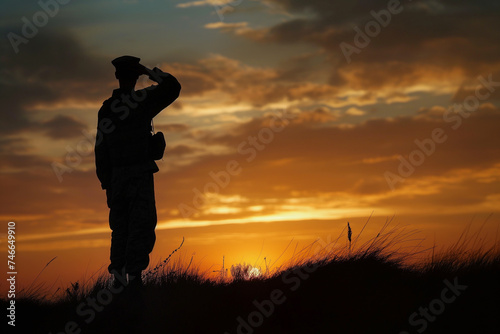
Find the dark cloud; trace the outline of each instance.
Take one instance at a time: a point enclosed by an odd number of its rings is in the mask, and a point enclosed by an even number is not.
[[[113,68],[108,59],[94,55],[90,49],[86,48],[70,33],[66,31],[44,29],[27,43],[18,53],[10,52],[6,55],[5,65],[11,73],[15,73],[20,79],[28,79],[31,81],[53,85],[57,83],[80,82],[84,88],[86,83],[95,85],[99,83],[97,79],[109,77],[113,78]]]
[[[41,124],[43,130],[50,138],[58,140],[61,139],[69,139],[83,136],[81,132],[87,128],[86,124],[79,121],[72,117],[62,115],[58,115],[52,119]]]
[[[0,167],[9,170],[15,170],[17,171],[40,167],[47,167],[49,163],[48,159],[33,154],[28,143],[25,139],[17,137],[4,137],[0,139]]]
[[[48,28],[42,30],[25,45],[21,45],[19,52],[15,53],[10,46],[7,38],[2,39],[1,48],[3,52],[0,70],[2,77],[0,84],[0,97],[2,102],[0,130],[5,134],[46,128],[54,123],[40,124],[32,120],[30,110],[41,104],[48,105],[66,101],[87,102],[95,103],[95,101],[105,99],[111,90],[109,86],[113,77],[113,68],[108,59],[93,54],[87,49],[69,32],[60,30],[56,31]],[[11,29],[5,26],[2,30],[2,35],[6,35]],[[49,130],[50,135],[55,134]]]
[[[47,102],[55,102],[57,98],[57,93],[45,86],[28,82],[20,83],[12,83],[6,80],[11,79],[7,76],[4,76],[5,81],[0,82],[0,99],[2,102],[2,108],[0,108],[0,116],[2,120],[0,123],[0,131],[4,134],[8,134],[17,132],[21,130],[31,130],[35,128],[37,124],[30,119],[28,108],[36,103]]]
[[[176,78],[182,83],[183,88],[182,95],[187,97],[192,96],[201,95],[206,92],[215,90],[218,86],[218,82],[217,77],[210,68],[199,62],[191,63],[179,63],[167,64],[164,71],[175,73]]]
[[[321,74],[322,70],[311,71],[308,62],[314,63],[322,61],[315,55],[306,54],[301,56],[293,57],[282,65],[275,68],[268,68],[250,67],[236,60],[217,55],[200,60],[193,64],[179,63],[167,65],[166,70],[172,71],[183,85],[183,97],[198,96],[214,91],[225,94],[228,98],[225,100],[213,101],[219,104],[232,104],[240,102],[245,102],[257,107],[263,107],[270,103],[277,102],[287,99],[291,101],[314,100],[325,98],[334,100],[338,89],[330,85],[310,82]]]
[[[500,28],[500,4],[492,1],[446,1],[426,0],[409,2],[401,1],[401,13],[393,15],[387,27],[383,27],[378,35],[372,38],[367,46],[359,47],[360,52],[351,54],[352,64],[348,64],[340,47],[341,42],[355,46],[354,39],[356,33],[352,27],[357,26],[363,30],[366,24],[375,18],[369,13],[387,9],[388,1],[380,0],[373,1],[271,0],[293,14],[300,14],[300,19],[295,15],[289,20],[270,27],[248,31],[238,34],[265,43],[309,43],[318,46],[327,52],[333,70],[330,77],[330,84],[351,87],[354,80],[355,88],[379,88],[385,85],[397,86],[423,83],[437,74],[447,78],[444,74],[460,70],[467,76],[472,77],[490,71],[492,67],[499,67],[500,46],[497,42],[497,32]]]
[[[15,152],[11,152],[13,153],[0,154],[1,159],[0,162],[0,167],[6,170],[15,170],[17,171],[30,169],[35,168],[47,168],[50,164],[50,160],[43,157],[38,156],[29,154],[19,154]]]
[[[474,80],[469,80],[459,87],[453,96],[451,100],[455,103],[463,103],[467,98],[471,97],[475,97],[487,96],[486,100],[494,102],[500,101],[500,71],[494,71],[493,73],[482,75],[482,79],[474,78]],[[483,81],[488,83],[488,87],[484,87]],[[476,95],[479,93],[479,96]]]
[[[189,128],[189,126],[185,124],[175,123],[171,123],[169,124],[155,125],[155,130],[161,131],[172,132],[184,132],[188,130]]]
[[[200,149],[185,145],[177,145],[171,148],[167,148],[166,153],[167,155],[172,156],[170,155],[179,156],[195,153],[200,151]]]

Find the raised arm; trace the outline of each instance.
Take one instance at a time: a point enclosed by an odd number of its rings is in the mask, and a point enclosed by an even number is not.
[[[175,77],[168,73],[164,72],[155,66],[152,70],[144,67],[145,74],[149,75],[149,79],[157,83],[145,89],[143,93],[147,94],[143,103],[150,117],[153,118],[165,108],[173,102],[179,97],[181,86]]]

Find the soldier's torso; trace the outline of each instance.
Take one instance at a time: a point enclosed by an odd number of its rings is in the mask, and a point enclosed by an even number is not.
[[[142,106],[138,103],[126,103],[118,96],[114,96],[104,102],[103,107],[98,115],[99,123],[106,117],[109,123],[107,127],[109,130],[104,135],[104,139],[108,148],[113,167],[119,167],[135,165],[147,163],[152,161],[149,150],[149,143],[151,135],[151,119],[147,118],[145,110],[141,110]]]

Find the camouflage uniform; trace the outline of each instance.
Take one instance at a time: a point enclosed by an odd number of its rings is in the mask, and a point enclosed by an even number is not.
[[[95,148],[96,173],[101,183],[101,187],[106,190],[107,204],[110,209],[109,222],[112,233],[109,272],[115,270],[119,272],[125,267],[127,273],[139,273],[149,265],[149,255],[153,248],[156,239],[155,230],[157,220],[155,202],[153,174],[159,170],[151,155],[149,144],[151,136],[151,120],[178,97],[181,86],[174,77],[155,68],[149,77],[159,84],[134,92],[125,92],[120,89],[114,90],[112,97],[105,101],[98,114],[98,131]]]

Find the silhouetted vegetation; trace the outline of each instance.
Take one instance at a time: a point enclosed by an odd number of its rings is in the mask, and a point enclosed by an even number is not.
[[[222,275],[216,279],[212,279],[191,262],[182,266],[180,261],[170,261],[170,256],[144,275],[145,286],[140,292],[124,288],[120,293],[110,293],[109,277],[103,274],[91,284],[73,283],[62,296],[52,301],[40,297],[40,290],[35,294],[18,298],[16,329],[23,333],[79,333],[124,333],[335,333],[500,333],[500,253],[497,247],[486,248],[477,242],[477,236],[463,236],[454,246],[443,252],[432,251],[429,259],[416,262],[409,261],[410,257],[423,251],[412,248],[405,251],[405,241],[413,238],[413,233],[396,228],[389,230],[387,223],[377,236],[357,247],[361,232],[346,246],[338,247],[343,234],[326,246],[314,243],[296,253],[288,263],[269,272],[267,268],[257,277],[245,274],[249,269],[244,265],[234,267],[235,279]]]

